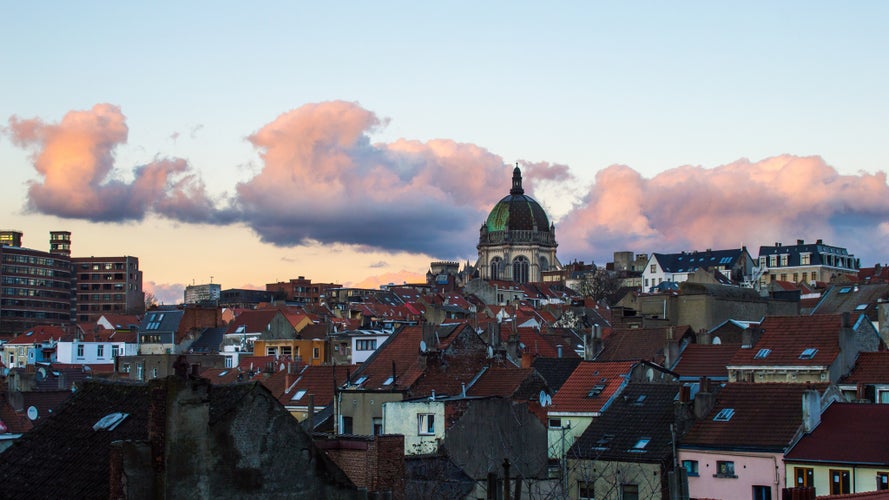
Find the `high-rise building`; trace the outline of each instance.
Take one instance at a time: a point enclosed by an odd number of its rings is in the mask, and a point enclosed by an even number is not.
[[[45,324],[65,327],[73,323],[72,312],[73,299],[71,289],[71,260],[66,254],[47,252],[22,247],[22,231],[0,231],[0,333],[7,334],[19,333],[38,324]]]
[[[184,293],[184,304],[218,304],[221,296],[221,285],[210,283],[211,284],[190,285],[186,286]]]
[[[76,320],[83,323],[96,321],[104,314],[110,313],[125,314],[142,314],[145,310],[145,297],[142,287],[143,274],[139,267],[138,257],[129,256],[117,257],[71,257],[74,274],[73,279],[76,296]]]

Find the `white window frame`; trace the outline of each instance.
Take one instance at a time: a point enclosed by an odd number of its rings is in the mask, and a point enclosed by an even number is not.
[[[418,435],[435,435],[435,414],[427,413],[417,414],[418,420]]]

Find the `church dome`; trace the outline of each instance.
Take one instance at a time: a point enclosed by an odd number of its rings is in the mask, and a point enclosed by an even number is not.
[[[513,172],[513,184],[509,195],[500,200],[492,209],[486,221],[485,227],[488,232],[519,231],[527,231],[550,232],[550,223],[546,213],[539,203],[529,196],[525,195],[522,186],[521,170],[516,166]]]

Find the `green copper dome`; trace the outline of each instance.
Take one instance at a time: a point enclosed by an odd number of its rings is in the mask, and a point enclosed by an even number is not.
[[[488,232],[514,231],[527,231],[550,232],[550,224],[544,209],[532,198],[524,194],[520,169],[516,167],[513,172],[513,184],[509,195],[500,200],[492,209],[486,221],[486,228]]]

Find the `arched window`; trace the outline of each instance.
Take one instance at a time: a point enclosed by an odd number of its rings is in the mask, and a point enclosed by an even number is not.
[[[500,257],[496,257],[491,260],[490,265],[490,272],[489,276],[491,280],[497,280],[501,279],[502,260]]]
[[[529,262],[527,258],[523,256],[517,256],[513,262],[513,281],[519,283],[525,283],[529,281]]]
[[[549,266],[548,259],[544,256],[540,256],[539,259],[539,268],[541,272],[547,271],[549,270]]]

